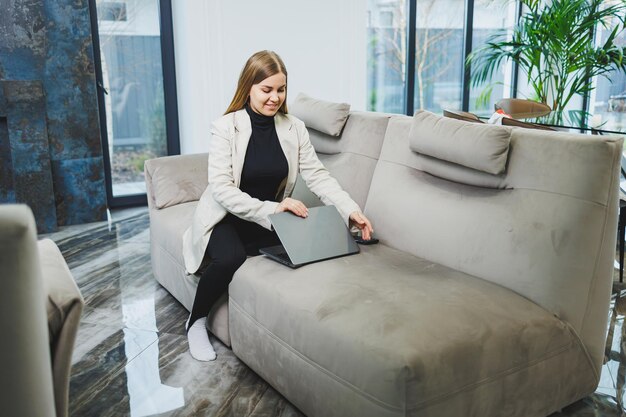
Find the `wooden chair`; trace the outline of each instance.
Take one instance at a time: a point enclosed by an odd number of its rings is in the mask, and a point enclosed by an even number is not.
[[[475,114],[467,112],[456,110],[444,110],[442,114],[446,117],[453,118],[459,120],[475,123],[485,123],[477,117]]]
[[[552,131],[556,131],[556,129],[546,126],[532,123],[524,122],[512,118],[502,117],[502,125],[507,126],[512,126],[526,128],[543,130]]]
[[[530,100],[511,98],[506,98],[498,101],[495,105],[495,109],[496,111],[500,109],[510,116],[514,119],[536,118],[547,115],[553,110],[546,104]]]

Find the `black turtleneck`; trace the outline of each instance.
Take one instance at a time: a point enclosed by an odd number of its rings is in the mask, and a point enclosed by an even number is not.
[[[273,116],[267,116],[254,112],[247,103],[245,108],[251,120],[252,132],[246,153],[241,178],[240,189],[253,197],[263,201],[278,201],[283,191],[288,173],[288,164],[277,135]]]

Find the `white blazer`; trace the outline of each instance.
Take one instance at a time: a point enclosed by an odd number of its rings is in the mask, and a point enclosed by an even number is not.
[[[250,119],[245,109],[222,116],[212,123],[208,162],[208,184],[196,208],[191,226],[185,232],[183,238],[183,254],[186,271],[194,274],[201,266],[213,227],[218,223],[230,212],[240,218],[257,223],[271,231],[271,224],[267,216],[274,213],[279,203],[270,201],[262,201],[252,197],[239,189],[242,170],[249,141],[252,131]],[[288,163],[288,176],[282,199],[291,196],[299,172],[309,188],[326,205],[335,205],[345,222],[349,224],[349,215],[355,211],[360,211],[359,207],[331,176],[319,160],[310,142],[308,132],[303,122],[291,115],[286,115],[279,112],[274,117],[277,136]]]

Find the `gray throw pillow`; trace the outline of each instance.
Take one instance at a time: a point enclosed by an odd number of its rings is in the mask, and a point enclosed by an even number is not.
[[[409,135],[410,149],[415,152],[468,167],[477,170],[497,175],[505,171],[511,134],[511,128],[493,125],[472,123],[449,118],[441,117],[426,111],[419,111],[415,113]]]
[[[332,136],[339,137],[349,116],[350,105],[346,103],[335,103],[312,98],[301,92],[289,107],[290,113],[304,122],[307,127]]]

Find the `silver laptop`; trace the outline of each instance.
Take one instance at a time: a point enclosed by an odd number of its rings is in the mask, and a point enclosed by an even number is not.
[[[282,244],[275,246],[260,249],[259,252],[274,260],[292,268],[296,268],[311,263],[324,260],[359,253],[359,248],[337,210],[334,206],[309,207],[307,218],[302,218],[289,212],[283,212],[270,215],[269,218]]]

